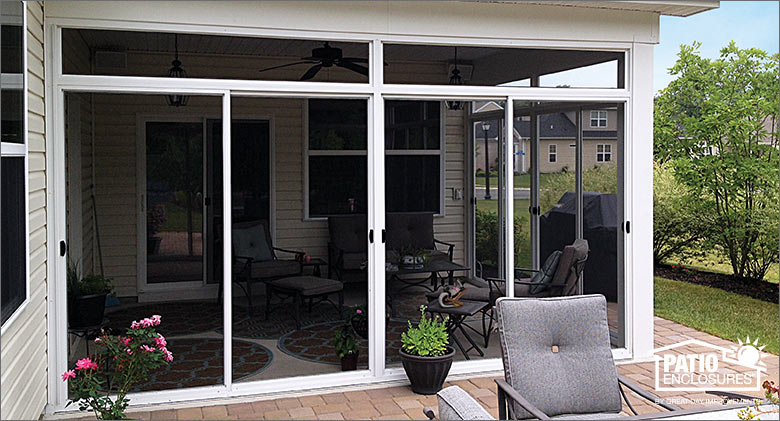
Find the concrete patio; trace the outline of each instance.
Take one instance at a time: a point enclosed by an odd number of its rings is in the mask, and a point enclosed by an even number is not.
[[[254,419],[258,420],[295,419],[345,420],[354,419],[396,420],[425,419],[422,411],[424,406],[436,406],[436,396],[415,395],[407,385],[398,382],[387,384],[333,389],[326,392],[322,390],[272,396],[251,397],[218,402],[157,405],[152,409],[130,411],[128,416],[146,420]],[[703,392],[654,392],[654,362],[618,364],[618,372],[638,383],[647,390],[655,393],[660,397],[686,409],[716,404],[717,397]],[[729,348],[737,344],[661,318],[655,317],[655,346],[660,347],[691,339],[698,339],[712,344]],[[451,379],[445,386],[458,385],[472,395],[494,416],[498,414],[495,379],[502,373],[487,373],[483,376]],[[761,360],[767,365],[767,372],[763,379],[778,381],[778,356],[763,352]],[[633,394],[628,394],[633,406],[641,414],[663,411],[660,407],[646,401]],[[728,366],[718,370],[726,372],[745,372],[744,367]],[[83,416],[83,420],[95,418]],[[624,412],[629,413],[625,403]],[[693,351],[686,347],[682,351]]]

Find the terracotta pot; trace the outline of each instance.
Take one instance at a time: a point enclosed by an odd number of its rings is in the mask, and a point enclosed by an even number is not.
[[[399,351],[401,358],[403,367],[411,383],[412,390],[416,393],[426,395],[432,395],[440,391],[451,367],[455,352],[454,348],[447,346],[447,354],[436,357],[424,357],[411,355],[406,353],[402,350]]]

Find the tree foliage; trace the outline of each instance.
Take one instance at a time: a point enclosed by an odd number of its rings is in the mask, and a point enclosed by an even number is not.
[[[698,217],[705,221],[708,229],[703,238],[705,246],[722,248],[736,276],[761,279],[778,256],[778,90],[778,55],[770,55],[758,49],[739,49],[733,42],[722,50],[719,58],[712,60],[699,56],[699,43],[681,47],[678,60],[669,71],[677,77],[655,100],[655,159],[673,166],[676,178],[698,197]]]

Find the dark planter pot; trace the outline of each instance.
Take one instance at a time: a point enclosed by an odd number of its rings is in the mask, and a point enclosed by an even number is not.
[[[341,365],[342,371],[352,371],[357,369],[357,365],[359,353],[357,350],[356,352],[345,355],[341,360]]]
[[[159,253],[159,250],[161,242],[161,237],[153,236],[147,238],[147,254],[150,255],[154,255]]]
[[[368,319],[366,318],[359,321],[352,320],[351,323],[353,329],[360,337],[364,339],[368,339]]]
[[[70,298],[68,302],[68,322],[70,328],[80,328],[100,325],[103,321],[104,315],[106,296],[109,294],[107,293],[95,294]]]
[[[406,354],[403,350],[399,350],[403,367],[411,383],[412,390],[416,393],[426,395],[432,395],[440,391],[451,367],[455,352],[452,347],[447,347],[448,352],[445,355],[437,357],[423,357]]]

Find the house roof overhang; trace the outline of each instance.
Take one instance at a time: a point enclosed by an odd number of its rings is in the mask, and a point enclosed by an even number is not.
[[[636,11],[653,12],[663,15],[683,17],[686,17],[709,10],[715,9],[719,7],[720,2],[709,0],[685,1],[591,1],[556,0],[544,1],[491,0],[491,2],[506,3],[515,3],[564,6],[603,9]]]

